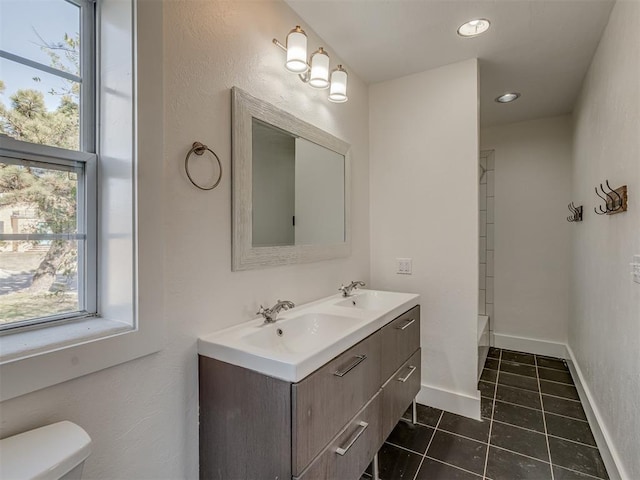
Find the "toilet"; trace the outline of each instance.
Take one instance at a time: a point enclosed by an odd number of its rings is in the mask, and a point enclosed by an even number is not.
[[[62,421],[0,440],[0,479],[5,480],[77,480],[81,478],[84,463],[91,452],[91,439],[85,430],[70,421]]]

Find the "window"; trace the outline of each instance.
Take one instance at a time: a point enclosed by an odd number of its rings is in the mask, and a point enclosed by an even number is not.
[[[59,320],[96,314],[96,199],[97,189],[95,62],[95,6],[92,0],[3,0],[0,4],[0,194],[0,332]]]
[[[166,343],[166,319],[161,288],[164,276],[164,209],[157,206],[164,204],[164,170],[158,167],[158,159],[164,158],[163,143],[163,97],[162,2],[126,0],[100,0],[95,3],[97,26],[97,69],[100,73],[96,96],[99,115],[98,151],[100,155],[98,188],[91,187],[95,182],[96,159],[92,150],[78,151],[28,143],[0,134],[0,147],[8,165],[27,167],[27,159],[34,168],[43,168],[42,174],[64,172],[77,182],[77,206],[76,223],[67,223],[67,230],[76,229],[79,258],[88,258],[84,265],[77,264],[78,278],[84,275],[84,289],[78,288],[78,301],[89,312],[89,298],[81,298],[82,292],[97,292],[99,315],[79,319],[83,311],[77,310],[74,321],[49,321],[46,328],[22,328],[23,323],[15,322],[7,334],[0,334],[0,402],[107,368],[159,351]],[[4,21],[10,0],[0,0],[0,48],[5,48]],[[95,263],[99,264],[97,288],[91,286]],[[80,119],[88,105],[80,98]],[[47,3],[63,3],[56,0],[40,0],[38,8]],[[83,119],[79,128],[80,145],[83,138]],[[91,82],[81,73],[83,88]],[[98,254],[96,263],[91,258],[91,249]],[[0,100],[6,102],[9,87]],[[82,46],[88,44],[81,33]],[[4,261],[0,259],[0,269],[4,269]],[[73,312],[67,312],[64,317],[74,316]],[[89,4],[73,2],[81,7]]]

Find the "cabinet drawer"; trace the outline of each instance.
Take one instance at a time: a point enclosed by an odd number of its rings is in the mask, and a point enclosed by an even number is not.
[[[381,377],[383,382],[387,380],[420,346],[420,306],[416,306],[403,314],[393,321],[381,329],[382,354]]]
[[[343,431],[339,434],[304,472],[297,480],[358,480],[383,442],[380,427],[381,392],[379,392],[352,420]]]
[[[304,469],[323,449],[347,423],[373,396],[380,388],[382,383],[380,375],[380,335],[375,333],[348,350],[300,382],[292,385],[292,472],[294,476],[300,474]]]
[[[418,393],[420,389],[421,371],[421,349],[418,349],[393,375],[383,387],[382,392],[382,439],[386,438],[391,432],[407,408]]]

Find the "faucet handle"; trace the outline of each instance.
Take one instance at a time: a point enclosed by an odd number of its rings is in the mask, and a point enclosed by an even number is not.
[[[265,308],[261,305],[260,305],[259,309],[256,313],[256,315],[262,315],[267,312],[266,311]]]

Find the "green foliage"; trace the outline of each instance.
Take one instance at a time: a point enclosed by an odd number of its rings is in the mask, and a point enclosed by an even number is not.
[[[48,110],[44,93],[36,88],[21,88],[5,100],[6,84],[0,78],[0,133],[22,141],[72,150],[79,150],[79,124],[80,120],[79,101],[80,85],[65,79],[62,87],[50,90],[45,94],[59,96],[59,105],[53,110]],[[0,163],[0,206],[15,205],[27,205],[36,212],[40,222],[33,229],[37,233],[75,233],[77,212],[77,175],[73,172]],[[53,241],[48,252],[34,273],[34,286],[37,278],[48,277],[47,284],[51,283],[57,272],[70,276],[74,275],[77,265],[76,251],[69,242]],[[63,41],[47,43],[40,37],[42,50],[49,56],[50,66],[62,71],[79,75],[80,40],[78,35],[72,36],[65,34]],[[39,83],[40,79],[34,76],[34,82]]]
[[[33,89],[21,89],[11,96],[11,108],[7,109],[4,105],[0,105],[0,132],[16,139],[33,143],[55,146],[73,150],[77,150],[79,145],[79,109],[78,105],[71,96],[63,96],[57,109],[53,111],[47,111],[43,93]]]

